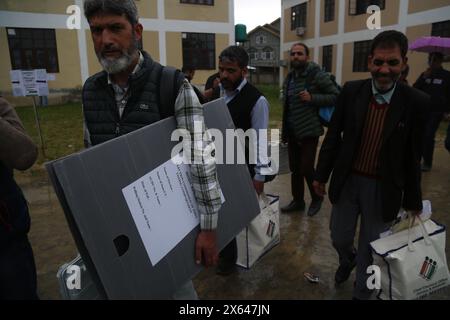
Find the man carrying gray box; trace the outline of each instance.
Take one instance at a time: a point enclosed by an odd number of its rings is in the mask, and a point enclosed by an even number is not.
[[[204,131],[203,110],[190,85],[181,73],[172,71],[156,62],[145,52],[138,49],[138,44],[142,37],[143,26],[138,22],[138,12],[133,0],[85,0],[84,5],[85,15],[89,23],[96,54],[104,70],[88,79],[83,88],[83,108],[85,123],[85,142],[87,146],[96,145],[126,134],[171,116],[175,115],[178,128],[187,130],[192,134],[194,130],[194,121],[202,121]],[[218,260],[218,250],[216,240],[218,213],[221,206],[220,189],[217,178],[215,161],[204,161],[200,164],[191,164],[190,168],[194,192],[201,215],[200,221],[201,231],[197,237],[195,258],[197,264],[203,263],[207,267],[216,265]],[[190,280],[172,296],[176,299],[196,299],[197,295]],[[183,105],[174,104],[178,93],[184,94]],[[208,147],[212,142],[203,140],[203,148]]]

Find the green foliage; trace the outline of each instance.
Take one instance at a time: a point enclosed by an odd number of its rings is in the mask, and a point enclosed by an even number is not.
[[[62,105],[43,107],[37,107],[43,137],[44,141],[46,158],[43,157],[41,145],[33,107],[17,107],[16,110],[24,125],[27,132],[39,146],[40,155],[39,153],[38,164],[42,164],[47,161],[57,159],[66,156],[83,149],[83,125],[81,104],[74,103]]]
[[[282,110],[282,102],[280,99],[280,88],[276,85],[258,85],[257,87],[264,95],[268,101],[270,106],[269,128],[281,128],[282,116],[283,111]]]

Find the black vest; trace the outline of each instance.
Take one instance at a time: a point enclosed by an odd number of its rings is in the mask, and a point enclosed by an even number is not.
[[[115,99],[114,91],[108,83],[107,77],[107,73],[103,71],[93,76],[87,80],[83,88],[83,109],[87,127],[89,131],[92,145],[96,145],[122,135],[129,133],[138,129],[172,115],[163,113],[159,106],[160,79],[163,67],[158,63],[153,61],[147,53],[143,52],[144,58],[144,62],[142,68],[137,73],[130,76],[129,83],[129,98],[126,106],[123,112],[122,118],[120,118]]]
[[[0,161],[0,249],[11,240],[17,237],[23,236],[28,233],[30,226],[30,218],[26,201],[21,190],[14,180],[13,175],[13,170],[6,167]]]
[[[241,129],[245,131],[252,128],[251,119],[251,114],[254,107],[259,98],[262,96],[261,92],[248,82],[242,89],[227,105],[232,118],[236,128]]]
[[[249,83],[247,83],[241,90],[227,105],[232,118],[236,129],[242,129],[244,132],[252,128],[251,118],[251,114],[254,107],[258,100],[262,95],[262,94],[259,90]],[[249,160],[249,150],[248,141],[246,138],[245,149],[245,158],[248,165],[251,177],[253,177],[255,173],[254,168],[255,164],[248,164]],[[220,89],[216,88],[213,93],[213,99],[220,97]]]

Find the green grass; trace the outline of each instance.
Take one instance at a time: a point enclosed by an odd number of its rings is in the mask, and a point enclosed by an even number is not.
[[[16,110],[24,125],[26,130],[39,147],[39,157],[37,163],[42,164],[47,161],[57,159],[66,156],[83,149],[83,128],[81,104],[67,104],[58,106],[39,107],[37,108],[40,120],[40,124],[44,141],[46,158],[43,155],[36,122],[33,107],[17,107]]]
[[[258,85],[257,87],[264,95],[268,101],[270,106],[270,118],[269,128],[281,128],[282,114],[282,102],[279,97],[280,95],[280,88],[276,85]]]

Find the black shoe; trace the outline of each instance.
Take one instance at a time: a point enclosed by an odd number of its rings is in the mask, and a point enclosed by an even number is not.
[[[335,274],[335,281],[338,285],[344,282],[349,278],[352,271],[355,267],[357,263],[356,260],[356,254],[355,254],[350,262],[345,264],[341,264],[338,268]]]
[[[304,211],[305,209],[305,203],[300,201],[292,200],[291,203],[286,206],[281,208],[281,211],[285,213],[296,211]]]
[[[313,201],[312,202],[308,210],[307,216],[311,217],[317,214],[320,210],[323,202],[323,198],[321,198],[321,199]]]
[[[235,263],[226,262],[222,260],[222,262],[219,258],[219,262],[217,267],[216,272],[217,275],[226,276],[230,275],[238,271]]]

